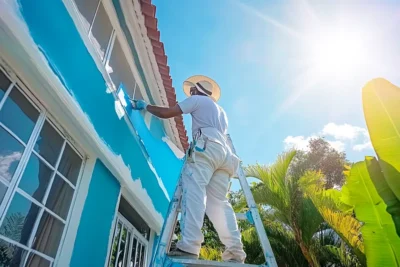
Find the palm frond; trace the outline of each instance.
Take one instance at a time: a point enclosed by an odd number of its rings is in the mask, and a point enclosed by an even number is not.
[[[322,184],[318,183],[318,178],[320,173],[311,171],[313,172],[308,172],[301,178],[300,182],[305,192],[310,198],[327,224],[328,224],[353,251],[362,263],[365,260],[364,249],[360,228],[361,228],[361,224],[351,213],[343,212],[342,204],[339,199],[340,195],[340,192],[334,189],[324,190]]]

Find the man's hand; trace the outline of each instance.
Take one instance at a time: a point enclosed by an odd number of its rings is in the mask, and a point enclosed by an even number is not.
[[[136,110],[141,110],[145,109],[145,111],[148,105],[144,100],[133,100],[132,103],[133,109]]]

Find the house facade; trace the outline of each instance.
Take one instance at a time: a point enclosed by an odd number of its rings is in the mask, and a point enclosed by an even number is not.
[[[148,0],[2,0],[0,4],[0,266],[148,266],[182,167],[184,154],[188,141],[182,118],[161,120],[145,112],[131,110],[129,98],[143,99],[155,105],[171,106],[176,104],[176,98],[163,45],[160,41],[154,5]]]

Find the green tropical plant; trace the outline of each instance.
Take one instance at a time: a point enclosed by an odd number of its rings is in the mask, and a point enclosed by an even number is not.
[[[279,266],[292,266],[305,267],[309,266],[298,245],[290,228],[285,227],[281,222],[275,220],[274,214],[268,214],[264,209],[260,209],[263,222],[268,238],[274,251],[275,257]],[[242,230],[242,239],[245,251],[247,255],[246,260],[247,263],[256,264],[261,264],[265,263],[265,258],[263,254],[255,228],[246,221],[240,221],[240,227]]]
[[[262,219],[276,257],[280,266],[364,266],[365,257],[363,253],[362,241],[360,235],[360,223],[349,213],[344,213],[341,209],[344,204],[339,205],[338,197],[326,196],[329,191],[333,195],[336,190],[325,190],[325,176],[320,172],[315,171],[299,172],[290,170],[290,165],[296,155],[296,151],[288,151],[279,156],[275,163],[269,166],[259,164],[248,166],[245,170],[247,176],[259,179],[261,183],[252,185],[252,190],[255,200],[260,206]],[[245,248],[253,243],[258,245],[254,230],[247,230],[242,234]],[[235,209],[240,210],[247,205],[243,199],[236,204]],[[318,190],[312,189],[311,185],[318,186]],[[312,195],[309,190],[316,190]],[[253,248],[260,253],[260,249]],[[332,246],[338,248],[332,250]],[[280,258],[280,254],[285,256]]]
[[[305,199],[299,183],[299,177],[288,175],[290,163],[291,163],[296,154],[296,151],[288,151],[278,157],[275,163],[271,166],[267,166],[258,164],[250,166],[245,169],[248,177],[257,178],[263,182],[253,188],[253,193],[255,200],[258,204],[267,205],[271,207],[274,211],[274,217],[284,225],[291,228],[294,238],[310,266],[319,266],[315,251],[313,249],[313,236],[318,231],[323,219],[309,197]]]
[[[396,234],[394,224],[390,216],[386,211],[386,206],[382,199],[379,195],[370,177],[376,174],[376,169],[367,169],[368,158],[367,161],[359,162],[353,165],[350,171],[346,171],[346,182],[341,191],[341,196],[340,200],[354,211],[357,219],[363,223],[361,228],[367,261],[367,266],[400,266],[400,239]]]
[[[222,256],[222,252],[220,249],[208,247],[206,246],[201,248],[199,256],[199,259],[203,260],[218,261],[222,261],[221,254]]]
[[[340,201],[341,193],[339,190],[333,189],[324,190],[325,186],[323,176],[320,172],[311,171],[307,171],[300,180],[300,182],[304,191],[311,199],[325,221],[340,237],[353,252],[357,257],[360,263],[361,264],[365,265],[364,247],[360,232],[361,224],[353,215],[352,212],[347,211],[352,208],[346,205]]]
[[[379,179],[373,179],[378,176],[371,177],[377,187],[379,194],[385,202],[387,206],[387,212],[390,213],[395,224],[398,236],[400,236],[400,114],[399,110],[400,96],[400,89],[383,78],[371,80],[363,89],[363,104],[364,114],[373,146],[379,159],[379,165],[384,175],[379,175]]]

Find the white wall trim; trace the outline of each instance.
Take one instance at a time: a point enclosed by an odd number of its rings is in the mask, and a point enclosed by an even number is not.
[[[88,117],[81,108],[77,101],[71,96],[63,85],[58,76],[55,75],[48,62],[31,37],[28,29],[19,12],[19,8],[15,2],[0,2],[0,42],[0,52],[8,64],[18,73],[34,94],[38,96],[46,108],[57,120],[60,124],[69,129],[71,136],[81,144],[84,151],[89,154],[98,155],[99,158],[116,178],[121,184],[121,186],[127,189],[132,199],[134,199],[135,207],[139,207],[138,212],[149,225],[153,229],[158,232],[161,228],[163,223],[163,216],[155,208],[151,199],[142,185],[139,177],[133,180],[130,169],[123,161],[120,155],[115,155],[104,141],[98,134]]]
[[[115,208],[113,222],[110,231],[109,235],[109,239],[107,249],[107,253],[106,260],[104,266],[105,267],[107,267],[110,259],[110,254],[112,245],[114,240],[113,240],[116,224],[118,220],[118,214],[119,206],[122,194],[122,190],[120,190],[117,203]]]
[[[71,207],[72,211],[65,235],[65,238],[59,249],[63,253],[60,253],[58,258],[56,259],[55,266],[70,266],[70,261],[72,257],[73,251],[78,230],[80,223],[81,216],[83,211],[89,189],[90,184],[96,160],[97,159],[93,156],[87,159],[86,162],[85,168],[82,175],[80,184],[77,188],[76,199],[73,207]]]
[[[148,245],[147,262],[147,266],[151,267],[150,266],[151,262],[154,255],[153,254],[153,249],[155,238],[155,233],[152,229],[150,232],[150,237]]]

